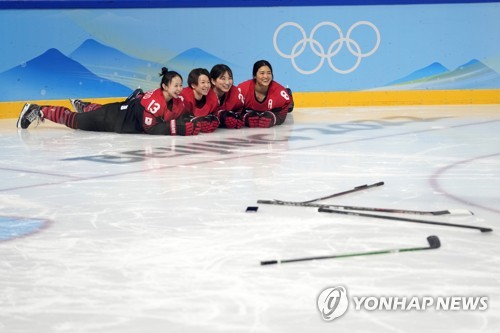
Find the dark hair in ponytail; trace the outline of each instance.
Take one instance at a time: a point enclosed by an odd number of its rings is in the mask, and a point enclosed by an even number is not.
[[[228,66],[224,64],[218,64],[213,66],[210,72],[210,78],[214,80],[215,80],[220,77],[227,72],[232,79],[233,75],[232,71],[229,66]]]
[[[164,83],[167,87],[169,85],[174,77],[179,77],[181,80],[182,81],[183,79],[181,75],[178,72],[174,71],[169,71],[168,68],[164,67],[162,67],[161,72],[159,74],[162,78],[160,86],[161,88]]]
[[[264,66],[270,67],[271,73],[273,73],[273,70],[271,64],[266,60],[260,60],[256,62],[255,62],[253,66],[253,77],[255,77],[259,69],[260,68]]]

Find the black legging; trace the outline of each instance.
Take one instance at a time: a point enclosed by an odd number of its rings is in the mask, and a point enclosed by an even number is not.
[[[97,109],[75,115],[76,128],[81,130],[106,132],[129,133],[144,133],[141,128],[142,120],[140,121],[135,117],[133,112],[126,109],[121,109],[123,103],[121,102],[106,104]]]

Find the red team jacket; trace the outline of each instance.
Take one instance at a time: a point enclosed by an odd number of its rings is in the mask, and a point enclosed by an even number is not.
[[[164,126],[172,120],[177,119],[184,114],[185,108],[183,101],[179,98],[175,98],[171,99],[172,105],[170,110],[167,104],[161,88],[155,90],[146,92],[140,102],[141,106],[144,108],[143,117],[143,127],[146,133],[157,134],[170,134],[169,126]],[[168,133],[160,133],[166,130],[168,127]]]
[[[216,109],[217,113],[224,111],[233,111],[237,113],[241,112],[243,108],[244,104],[244,99],[242,94],[238,88],[234,86],[231,86],[230,90],[226,93],[222,100],[218,100],[218,105]]]
[[[202,106],[197,105],[197,101],[194,96],[194,90],[190,87],[185,87],[181,93],[181,97],[183,100],[187,114],[195,117],[206,116],[210,114],[214,114],[218,105],[218,99],[216,95],[211,88],[207,94],[205,102]]]
[[[285,87],[275,81],[271,82],[267,95],[264,101],[260,102],[255,99],[255,81],[251,79],[238,84],[238,86],[244,98],[244,106],[246,110],[253,110],[258,112],[269,111],[274,113],[276,117],[276,125],[280,125],[285,121],[288,111],[288,109],[292,101],[290,96],[287,92]]]

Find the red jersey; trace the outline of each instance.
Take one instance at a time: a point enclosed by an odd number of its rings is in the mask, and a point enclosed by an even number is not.
[[[222,99],[218,101],[217,111],[228,111],[239,112],[243,109],[244,103],[244,98],[240,90],[236,86],[231,86],[230,90],[226,93],[224,95]]]
[[[155,90],[146,92],[140,101],[141,105],[144,109],[143,116],[143,127],[145,132],[149,132],[157,125],[161,123],[167,123],[174,119],[178,119],[184,112],[185,108],[183,102],[180,98],[173,98],[170,103],[167,104],[161,88]]]
[[[191,87],[185,87],[182,91],[180,96],[183,100],[187,114],[197,117],[202,116],[206,116],[215,113],[218,106],[218,99],[216,95],[211,88],[208,93],[205,97],[204,103],[200,106],[200,102],[195,99],[194,92]]]
[[[272,81],[268,89],[267,95],[263,101],[257,101],[255,94],[255,80],[251,79],[238,84],[238,86],[244,98],[244,106],[245,110],[252,110],[260,112],[267,111],[273,112],[277,118],[276,124],[279,125],[285,121],[292,98],[287,92],[285,87],[275,81]]]

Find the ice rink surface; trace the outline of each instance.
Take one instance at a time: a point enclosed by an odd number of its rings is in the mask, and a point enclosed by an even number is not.
[[[373,107],[293,110],[284,125],[269,129],[220,130],[194,137],[171,137],[74,131],[48,122],[24,131],[15,129],[15,119],[0,120],[0,332],[105,332],[275,332],[500,332],[500,105],[475,106]],[[258,199],[310,200],[382,181],[384,185],[316,203],[431,211],[455,209],[472,211],[474,215],[445,215],[439,216],[391,214],[399,217],[493,228],[493,233],[464,228],[317,212],[317,208],[278,206],[257,204]],[[394,310],[355,308],[352,297],[384,297],[487,297],[488,310],[398,309]],[[443,245],[438,249],[260,266],[261,260],[284,259],[428,246],[427,236],[437,235]],[[324,321],[316,301],[324,288],[344,286],[351,301],[346,314],[331,321]],[[258,212],[245,212],[248,206],[258,206]]]

